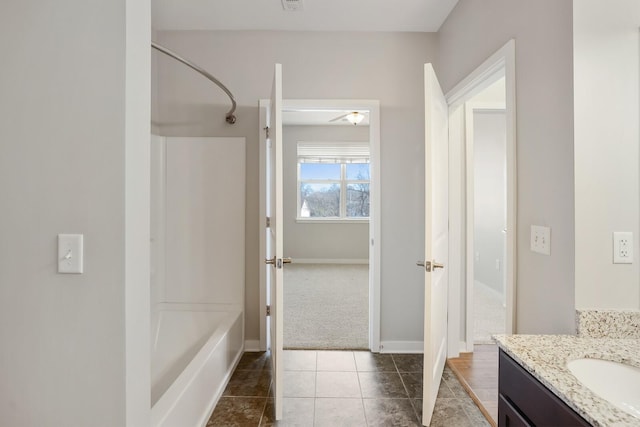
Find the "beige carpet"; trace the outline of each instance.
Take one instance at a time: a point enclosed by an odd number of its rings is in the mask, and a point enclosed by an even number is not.
[[[294,264],[287,265],[284,271],[284,349],[324,349],[345,350],[368,349],[368,324],[369,320],[368,305],[368,265],[308,264]]]
[[[495,291],[490,288],[485,284],[476,280],[474,286],[473,292],[474,306],[474,342],[477,344],[493,344],[491,336],[495,334],[505,334],[505,308],[502,302],[502,297]]]

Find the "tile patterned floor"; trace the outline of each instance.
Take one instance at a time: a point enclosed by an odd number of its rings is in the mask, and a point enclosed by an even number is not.
[[[284,385],[283,420],[275,422],[271,383],[269,353],[245,353],[242,358],[209,421],[206,426],[244,427],[275,426],[354,426],[420,426],[422,407],[422,355],[400,354],[376,354],[360,351],[285,351],[283,359],[285,368]],[[453,373],[445,368],[431,424],[432,427],[480,427],[489,425]]]

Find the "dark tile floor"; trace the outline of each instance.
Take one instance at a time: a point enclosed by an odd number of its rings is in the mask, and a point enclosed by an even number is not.
[[[357,351],[285,351],[283,359],[285,367],[284,382],[283,420],[275,422],[271,384],[270,358],[268,353],[245,353],[206,426],[332,426],[420,426],[422,407],[422,355],[396,354],[375,354]],[[489,426],[486,420],[450,370],[445,368],[431,424],[434,427],[470,427]]]

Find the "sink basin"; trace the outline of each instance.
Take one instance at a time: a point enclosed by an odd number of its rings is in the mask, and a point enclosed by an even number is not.
[[[621,363],[614,362],[600,359],[592,359],[584,358],[570,361],[567,365],[568,368],[579,381],[593,392],[622,410],[635,417],[640,418],[640,368]]]

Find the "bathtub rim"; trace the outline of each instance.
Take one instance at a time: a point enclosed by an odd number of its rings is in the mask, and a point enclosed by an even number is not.
[[[244,339],[245,329],[243,312],[237,305],[203,304],[162,303],[158,306],[163,306],[163,310],[187,311],[216,311],[229,313],[213,332],[202,347],[176,379],[158,399],[150,409],[152,426],[162,426],[183,397],[188,391],[190,386],[196,381],[199,375],[213,355],[220,344],[229,334],[235,322],[241,321],[241,328],[240,347],[234,357],[231,367],[224,373],[224,380],[217,390],[213,390],[212,398],[208,406],[207,411],[209,417],[222,394],[244,351]],[[207,417],[200,424],[206,423]]]

